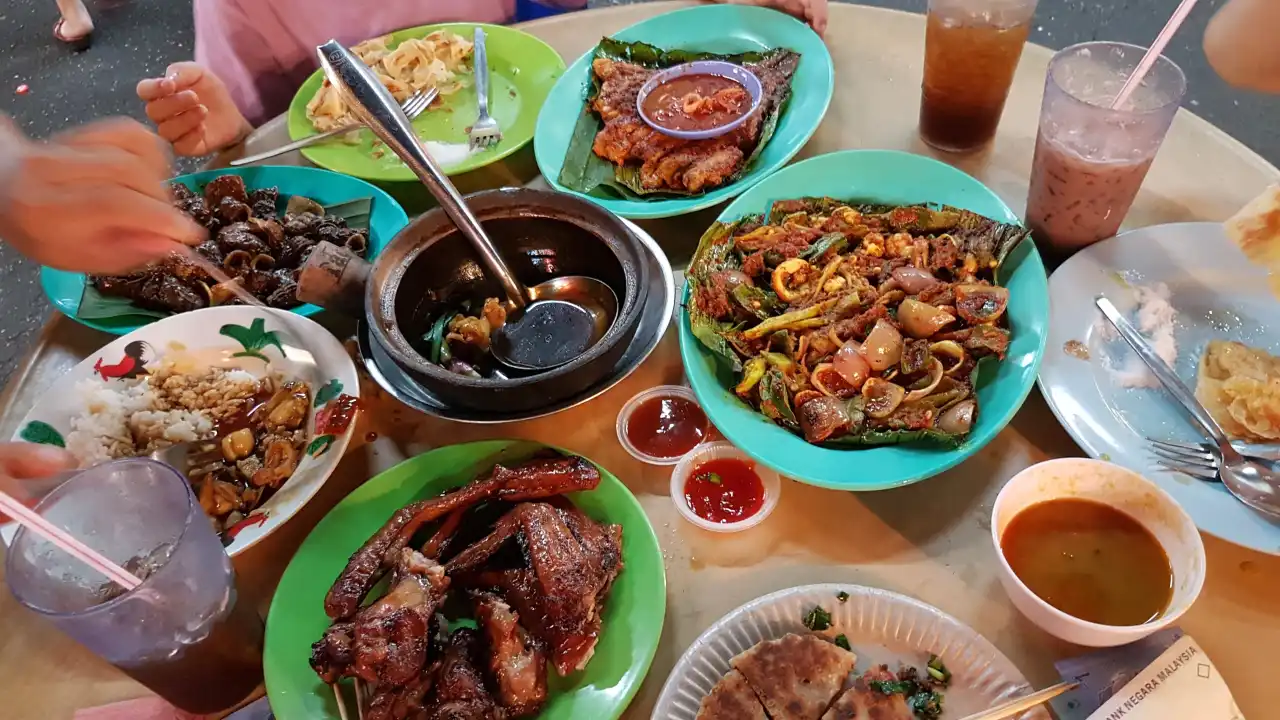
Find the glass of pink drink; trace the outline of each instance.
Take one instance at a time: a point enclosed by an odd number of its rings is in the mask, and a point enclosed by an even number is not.
[[[1115,42],[1090,42],[1067,47],[1056,54],[1049,65],[1030,182],[1026,220],[1040,246],[1056,257],[1065,257],[1083,247],[1115,235],[1134,200],[1177,111],[1186,88],[1186,77],[1177,65],[1161,55],[1122,108],[1111,110],[1111,103],[1145,52],[1145,48]]]

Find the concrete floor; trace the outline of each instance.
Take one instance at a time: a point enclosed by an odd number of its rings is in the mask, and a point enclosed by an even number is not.
[[[0,4],[0,75],[6,84],[0,87],[0,111],[13,116],[33,136],[46,136],[64,127],[115,113],[143,118],[132,89],[138,78],[161,73],[168,63],[192,56],[191,5],[180,0],[88,0],[96,22],[95,45],[83,54],[72,54],[53,39],[51,32],[57,16],[53,0],[3,0]],[[1209,17],[1225,0],[1202,0],[1166,53],[1184,68],[1190,83],[1184,106],[1211,121],[1278,165],[1280,160],[1280,99],[1239,92],[1223,84],[1206,64],[1199,41]],[[1176,0],[1042,0],[1031,40],[1055,48],[1093,39],[1111,39],[1147,45],[1177,4]],[[39,289],[36,266],[0,244],[0,265],[4,274],[0,287],[0,378],[6,380],[36,337],[43,321],[51,312]],[[927,0],[868,0],[867,4],[923,12]],[[592,0],[593,7],[645,0]],[[14,89],[28,83],[31,92],[19,96]]]

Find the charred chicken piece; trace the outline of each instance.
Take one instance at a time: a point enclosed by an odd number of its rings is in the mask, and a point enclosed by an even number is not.
[[[487,688],[480,668],[481,642],[479,634],[473,629],[463,628],[456,631],[449,637],[436,675],[433,694],[423,715],[423,720],[500,720],[510,716],[501,714]]]
[[[481,591],[472,593],[477,622],[487,639],[488,651],[487,665],[495,686],[498,700],[511,716],[518,717],[536,714],[547,700],[546,657],[545,649],[519,624],[519,617],[503,599],[494,593]]]
[[[365,596],[385,571],[385,558],[397,556],[400,549],[407,547],[414,534],[426,523],[439,519],[456,510],[469,507],[483,500],[497,498],[513,501],[549,497],[569,492],[594,489],[599,484],[599,470],[579,457],[533,460],[511,468],[497,465],[489,476],[445,495],[412,503],[397,511],[376,534],[351,556],[348,563],[327,594],[325,604],[326,613],[333,619],[348,618],[355,614]]]
[[[601,526],[574,509],[559,509],[545,503],[525,503],[517,506],[498,521],[492,534],[461,553],[447,564],[447,573],[454,574],[475,570],[511,539],[518,541],[528,564],[528,569],[479,572],[477,586],[495,586],[524,619],[533,635],[548,646],[557,672],[565,676],[584,667],[594,652],[600,627],[603,602],[621,567],[621,526]]]
[[[354,622],[341,622],[332,624],[325,632],[321,639],[313,643],[310,664],[313,669],[325,683],[333,684],[341,678],[350,676],[354,658],[352,649]]]
[[[435,670],[432,666],[403,686],[380,685],[374,691],[367,710],[363,716],[365,720],[416,720],[422,716],[424,699],[432,687],[435,676]]]
[[[352,673],[370,683],[392,687],[405,685],[422,674],[427,662],[427,652],[434,613],[444,601],[450,582],[440,565],[407,548],[400,552],[390,593],[360,611],[355,618],[352,636]]]

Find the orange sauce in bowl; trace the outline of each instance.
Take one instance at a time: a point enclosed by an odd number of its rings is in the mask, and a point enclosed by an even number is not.
[[[1172,601],[1174,574],[1168,557],[1158,540],[1145,526],[1127,514],[1101,502],[1077,498],[1058,498],[1029,506],[1013,517],[1000,539],[1001,551],[1015,574],[1036,595],[1054,607],[1081,620],[1112,626],[1131,626],[1145,624],[1161,616]]]

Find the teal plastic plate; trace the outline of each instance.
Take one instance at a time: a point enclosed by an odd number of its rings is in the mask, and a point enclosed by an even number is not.
[[[834,70],[830,54],[820,37],[805,24],[782,13],[768,9],[727,4],[701,6],[665,13],[629,27],[611,36],[622,41],[643,41],[665,49],[684,49],[720,53],[734,53],[780,47],[796,51],[802,56],[792,83],[792,94],[772,138],[744,175],[735,182],[698,196],[645,199],[631,199],[602,195],[581,195],[621,216],[631,218],[658,218],[680,215],[707,208],[734,197],[768,177],[795,156],[814,133],[825,114],[833,94]],[[539,115],[534,137],[535,155],[542,174],[557,191],[572,192],[558,184],[564,157],[590,85],[590,63],[593,49],[573,63],[552,89]]]
[[[1012,338],[1006,359],[997,363],[985,363],[977,383],[978,415],[972,433],[962,445],[952,450],[925,442],[857,449],[819,447],[776,425],[738,399],[731,390],[733,374],[692,336],[687,309],[682,309],[679,331],[683,367],[697,398],[716,427],[739,448],[780,473],[812,485],[852,491],[870,491],[909,484],[943,472],[974,454],[1006,426],[1031,391],[1045,347],[1049,307],[1047,279],[1043,263],[1031,240],[1024,241],[1005,262],[999,280],[1011,290],[1008,312]],[[964,208],[1003,222],[1021,222],[990,188],[955,168],[922,156],[893,151],[853,150],[818,156],[790,166],[747,191],[722,212],[716,220],[728,223],[745,215],[765,212],[774,200],[815,196],[898,204],[936,202]],[[688,305],[687,286],[682,305]]]
[[[409,221],[405,211],[390,195],[365,181],[321,169],[293,166],[255,166],[206,171],[177,177],[171,182],[180,182],[195,190],[217,177],[227,175],[242,176],[249,190],[277,186],[282,196],[302,195],[327,206],[371,196],[368,258],[374,258]],[[125,335],[155,320],[145,315],[123,315],[110,318],[85,319],[76,316],[86,283],[86,275],[41,267],[41,282],[44,292],[56,309],[82,324],[115,335]],[[294,309],[295,313],[305,316],[313,315],[321,310],[318,306],[307,304]]]

